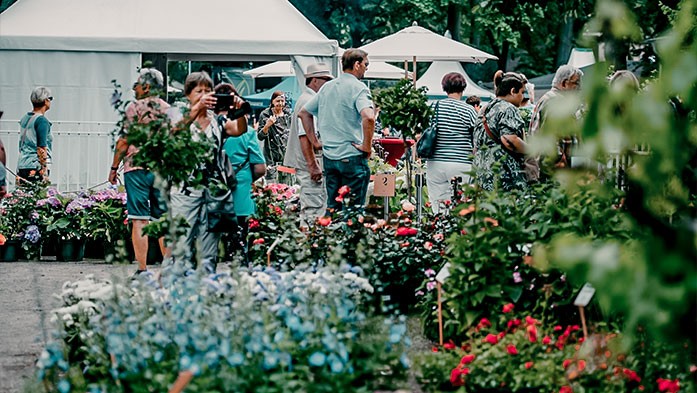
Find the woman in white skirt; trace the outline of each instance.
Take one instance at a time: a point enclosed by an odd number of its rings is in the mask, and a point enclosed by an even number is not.
[[[453,193],[451,180],[455,177],[460,177],[463,183],[469,183],[473,149],[473,131],[477,118],[477,114],[472,106],[461,100],[466,84],[465,75],[455,72],[444,75],[441,85],[448,98],[438,101],[435,119],[437,126],[437,134],[435,150],[433,156],[428,159],[426,174],[428,193],[433,212],[437,214],[442,211],[445,201],[450,201]]]

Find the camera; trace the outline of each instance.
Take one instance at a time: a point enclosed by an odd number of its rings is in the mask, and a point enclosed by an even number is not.
[[[234,102],[235,95],[225,94],[214,94],[214,97],[217,99],[214,110],[216,113],[222,111],[227,110],[227,116],[230,120],[234,120],[248,114],[252,114],[252,107],[248,102],[243,100],[243,102],[239,108],[235,109],[231,108]]]

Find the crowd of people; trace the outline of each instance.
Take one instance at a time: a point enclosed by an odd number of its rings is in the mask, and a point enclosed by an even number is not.
[[[229,110],[239,109],[245,104],[233,85],[224,83],[215,86],[207,72],[192,72],[185,80],[184,93],[188,103],[185,108],[168,105],[161,97],[164,87],[162,73],[154,68],[141,68],[133,87],[136,99],[126,108],[123,131],[116,144],[108,181],[115,185],[122,169],[127,196],[128,218],[132,224],[132,240],[138,265],[136,275],[147,271],[148,240],[143,234],[143,226],[163,216],[167,209],[156,184],[155,175],[146,168],[134,166],[132,160],[139,148],[128,143],[128,128],[134,124],[148,124],[157,116],[166,116],[175,130],[188,130],[193,140],[208,139],[216,149],[209,162],[200,162],[196,172],[204,175],[203,186],[175,185],[170,190],[170,215],[183,217],[189,225],[181,238],[186,246],[186,259],[195,267],[198,259],[206,271],[215,272],[221,236],[247,261],[247,220],[256,213],[251,184],[263,177],[266,183],[291,181],[279,172],[279,168],[291,169],[299,189],[301,227],[307,227],[320,217],[348,209],[362,209],[365,204],[371,173],[368,165],[376,124],[376,111],[369,89],[361,80],[369,66],[368,54],[360,49],[347,49],[341,59],[342,72],[335,78],[327,64],[319,63],[308,66],[304,74],[305,88],[292,109],[288,107],[285,92],[277,91],[272,94],[269,107],[264,109],[253,127],[248,114],[228,119]],[[438,215],[451,198],[453,177],[461,183],[476,182],[482,189],[507,191],[527,188],[532,183],[544,180],[545,173],[540,171],[541,157],[528,154],[527,138],[538,133],[545,121],[550,102],[579,88],[583,74],[579,68],[566,65],[557,69],[551,90],[533,104],[524,74],[497,71],[494,77],[495,97],[486,104],[477,96],[462,98],[467,84],[465,75],[455,72],[442,76],[442,87],[447,97],[433,104],[434,114],[431,121],[438,127],[434,153],[425,160],[427,188],[433,212]],[[51,123],[45,116],[53,100],[50,90],[38,86],[31,94],[33,109],[20,120],[18,182],[36,182],[48,179],[51,162]],[[212,229],[208,212],[212,193],[208,182],[218,179],[228,182],[233,177],[230,194],[236,220],[226,235]],[[559,139],[559,152],[553,161],[557,167],[569,167],[573,138]],[[620,71],[613,76],[613,83],[639,85],[632,73]],[[4,147],[0,143],[0,196],[6,192]],[[231,108],[215,106],[220,95],[232,95]],[[172,251],[159,239],[162,254],[170,259]]]

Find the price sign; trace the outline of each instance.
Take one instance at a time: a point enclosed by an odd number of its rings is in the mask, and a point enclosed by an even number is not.
[[[449,262],[448,261],[441,269],[438,273],[435,278],[437,282],[443,283],[450,275],[449,268],[451,266]]]
[[[590,302],[595,292],[595,290],[590,283],[586,283],[581,289],[579,293],[574,301],[574,305],[581,307],[586,307]]]
[[[387,197],[391,197],[395,196],[395,184],[396,176],[395,174],[379,173],[374,176],[374,190],[373,195],[378,196]]]

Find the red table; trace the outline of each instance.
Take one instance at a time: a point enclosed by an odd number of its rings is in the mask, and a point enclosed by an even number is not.
[[[384,138],[376,140],[383,148],[387,153],[386,161],[391,165],[396,167],[398,161],[403,155],[406,149],[407,145],[405,145],[404,140],[400,138]],[[408,146],[414,145],[415,141],[412,139],[407,139]]]

